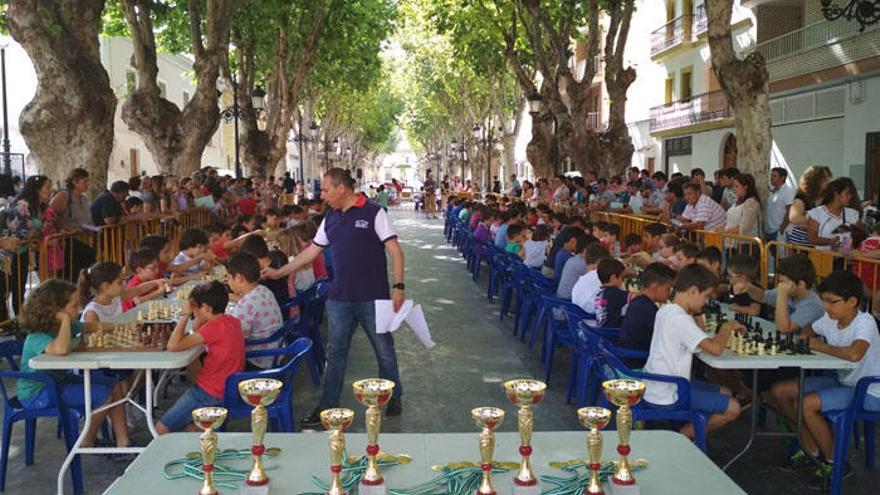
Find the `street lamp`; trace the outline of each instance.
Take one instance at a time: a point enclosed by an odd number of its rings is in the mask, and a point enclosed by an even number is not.
[[[529,109],[529,113],[533,116],[540,114],[542,109],[542,98],[540,94],[534,87],[532,91],[527,97],[528,105]]]
[[[311,142],[316,139],[319,127],[313,120],[311,123],[308,130],[308,135],[303,134],[303,127],[302,114],[299,112],[298,119],[298,126],[296,134],[288,136],[288,142],[294,142],[298,143],[299,153],[299,180],[303,182],[303,188],[305,187],[304,172],[304,154],[303,143]]]
[[[5,52],[8,42],[5,40],[0,41],[0,77],[2,77],[2,99],[3,121],[3,169],[5,174],[11,176],[11,154],[9,126],[8,121],[7,98],[6,66],[5,61]]]
[[[232,79],[233,99],[233,105],[229,108],[223,109],[220,114],[226,123],[234,123],[235,166],[235,172],[236,178],[242,177],[242,171],[240,158],[239,133],[239,119],[244,114],[238,103],[238,84],[234,73]],[[266,93],[261,87],[257,86],[251,93],[251,101],[256,119],[265,111],[264,100]]]
[[[829,22],[843,17],[850,22],[854,17],[860,25],[859,32],[864,32],[867,26],[877,23],[880,18],[880,6],[876,0],[844,0],[845,5],[841,7],[836,3],[832,5],[832,0],[820,0],[822,13]]]

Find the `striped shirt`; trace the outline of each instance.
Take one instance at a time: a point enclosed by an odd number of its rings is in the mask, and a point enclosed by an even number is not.
[[[682,214],[684,218],[691,222],[703,222],[702,230],[713,231],[721,231],[724,227],[726,223],[726,214],[724,209],[707,195],[701,194],[695,205],[688,204]]]

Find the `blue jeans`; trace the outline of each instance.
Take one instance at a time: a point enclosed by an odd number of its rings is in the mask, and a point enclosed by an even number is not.
[[[379,377],[394,381],[395,385],[393,397],[400,397],[402,390],[393,338],[391,333],[376,334],[375,305],[374,301],[362,302],[351,302],[328,300],[326,304],[328,323],[328,338],[327,361],[323,394],[319,404],[320,409],[337,407],[344,383],[348,357],[352,338],[358,323],[362,326],[374,350],[378,361]]]

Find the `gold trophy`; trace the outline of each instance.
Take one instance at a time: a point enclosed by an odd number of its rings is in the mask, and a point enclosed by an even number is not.
[[[471,410],[471,415],[477,425],[482,428],[479,438],[479,447],[481,458],[482,479],[475,495],[495,495],[496,492],[492,482],[491,473],[493,466],[493,457],[495,442],[493,430],[499,426],[503,422],[505,414],[504,410],[494,407],[479,407]]]
[[[341,474],[343,467],[345,445],[345,441],[343,431],[347,429],[351,424],[355,414],[353,410],[342,408],[334,408],[322,411],[320,416],[322,424],[324,428],[331,431],[329,438],[329,447],[330,453],[332,478],[331,485],[325,495],[347,495],[341,480]]]
[[[377,459],[380,450],[377,442],[381,424],[381,406],[385,405],[390,399],[395,385],[391,380],[376,378],[357,381],[352,384],[355,398],[360,404],[367,406],[365,416],[367,435],[366,453],[368,457],[366,469],[360,483],[364,485],[373,486],[382,485],[384,481],[379,469]]]
[[[611,411],[605,408],[597,407],[584,407],[577,410],[580,424],[590,430],[587,435],[587,445],[589,461],[590,480],[583,494],[596,495],[603,495],[599,473],[601,466],[601,457],[603,441],[602,434],[598,431],[606,427],[611,418]]]
[[[532,449],[530,442],[534,424],[534,415],[532,407],[537,404],[543,399],[547,384],[536,380],[526,379],[516,379],[508,381],[503,384],[507,396],[511,403],[518,406],[518,423],[521,442],[519,449],[522,458],[514,482],[517,486],[535,486],[538,482],[538,478],[533,472],[530,460]]]
[[[263,442],[268,424],[268,413],[265,407],[273,403],[276,399],[283,385],[281,381],[273,379],[257,378],[241,381],[238,385],[238,390],[242,400],[254,407],[251,416],[251,424],[253,439],[253,444],[251,450],[253,458],[253,464],[241,489],[241,493],[268,493],[269,478],[265,472],[262,457],[266,450]]]
[[[214,462],[216,457],[217,449],[217,435],[214,430],[220,426],[225,421],[227,414],[227,409],[219,407],[207,407],[193,410],[192,413],[193,422],[205,432],[200,436],[201,453],[203,462],[202,469],[204,476],[202,486],[197,495],[215,495],[218,493],[213,481]]]
[[[645,393],[646,383],[630,379],[617,379],[603,382],[604,396],[613,404],[619,407],[617,414],[617,425],[619,440],[617,451],[621,456],[616,471],[611,480],[612,484],[612,493],[639,493],[635,486],[636,480],[632,474],[630,464],[627,457],[630,452],[629,443],[633,420],[632,412],[630,408],[639,402]]]

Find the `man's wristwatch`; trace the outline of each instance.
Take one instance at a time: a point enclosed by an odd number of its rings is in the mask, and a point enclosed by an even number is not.
[[[391,287],[394,289],[405,290],[405,284],[403,283],[396,283]]]

